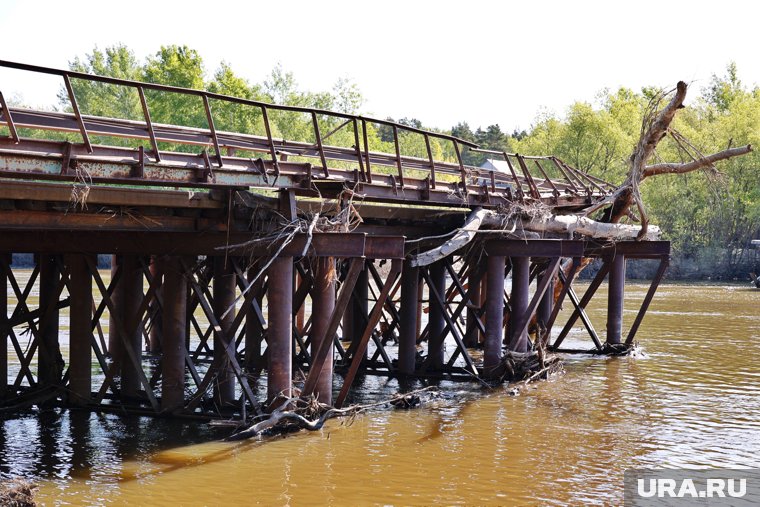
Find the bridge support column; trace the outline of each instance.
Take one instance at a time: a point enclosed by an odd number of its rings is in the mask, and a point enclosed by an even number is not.
[[[122,395],[129,397],[136,397],[140,389],[140,379],[137,368],[141,368],[143,337],[141,317],[138,313],[143,297],[143,275],[138,256],[132,255],[124,255],[121,260],[122,273],[118,286],[119,292],[117,309],[126,334],[120,344],[119,354],[115,359],[121,364],[121,387]],[[133,363],[123,347],[129,347],[138,361],[137,366]]]
[[[12,259],[12,255],[2,253],[0,256],[4,262],[0,266],[0,398],[7,396],[8,386],[8,356],[7,352],[9,331],[7,314],[8,306],[7,292],[8,286],[8,274],[5,268],[6,265],[10,269]]]
[[[248,371],[264,368],[262,354],[263,329],[253,305],[249,305],[246,309],[245,324],[245,366]],[[261,293],[264,282],[264,274],[261,274],[256,280],[250,290],[254,292],[254,299],[261,310],[263,299]],[[258,266],[248,269],[247,275],[247,279],[249,283],[256,277],[259,272]]]
[[[39,255],[40,276],[39,291],[39,306],[41,310],[39,334],[40,338],[38,357],[38,381],[41,386],[49,386],[59,384],[62,378],[64,363],[61,355],[59,343],[59,311],[57,307],[58,299],[58,286],[60,279],[60,270],[58,264],[58,257],[54,255]]]
[[[235,337],[231,336],[232,326],[235,315],[235,310],[228,312],[226,316],[221,317],[229,308],[235,304],[236,286],[235,275],[231,265],[231,261],[222,256],[213,258],[213,301],[212,308],[221,328],[220,332],[214,332],[214,364],[218,369],[214,392],[214,398],[218,404],[223,405],[235,402],[235,378],[234,371],[227,359],[227,349],[234,354],[235,346]]]
[[[114,316],[109,308],[109,317],[108,348],[107,353],[115,362],[118,358],[118,352],[122,349],[121,342],[115,321]],[[121,262],[122,256],[115,254],[111,256],[111,280],[113,280],[117,274],[118,269]],[[121,305],[119,301],[120,291],[117,282],[116,286],[112,284],[113,290],[110,296],[113,306],[119,311]]]
[[[304,334],[305,316],[306,305],[305,301],[297,311],[295,315],[295,327],[299,333]],[[295,294],[298,290],[299,287],[304,281],[302,277],[298,271],[295,271],[294,278],[294,284],[293,293]]]
[[[164,296],[161,315],[163,336],[162,351],[162,373],[161,406],[162,410],[173,410],[182,406],[184,399],[185,375],[186,337],[186,327],[185,322],[187,310],[187,281],[183,273],[181,259],[177,257],[166,257],[159,261],[160,270],[163,274],[163,283],[162,288]]]
[[[69,403],[76,405],[85,405],[90,401],[92,388],[91,383],[92,353],[92,325],[93,307],[92,276],[89,270],[86,256],[81,254],[71,254],[65,256],[64,260],[68,268],[69,278],[70,310],[69,357]]]
[[[446,274],[445,265],[441,260],[430,265],[429,271],[432,287],[429,287],[429,323],[428,327],[429,333],[428,338],[430,367],[436,370],[441,369],[444,363],[445,339],[443,332],[445,328],[444,308],[437,304],[431,290],[435,289],[445,303],[446,291]]]
[[[358,277],[348,306],[344,314],[344,341],[347,337],[350,341],[349,349],[353,354],[357,348],[369,318],[369,306],[368,302],[369,294],[369,276],[366,264],[372,260],[366,260],[365,265]],[[363,362],[366,360],[367,352],[364,352]]]
[[[504,285],[506,260],[504,256],[489,256],[487,260],[486,287],[486,297],[485,301],[486,307],[484,353],[484,375],[488,377],[493,375],[501,362],[502,356],[504,305]]]
[[[150,273],[153,278],[156,285],[155,292],[156,296],[149,306],[149,314],[151,317],[149,337],[149,344],[148,351],[151,353],[160,353],[162,350],[162,310],[158,302],[158,298],[163,301],[162,292],[162,287],[163,275],[160,262],[156,256],[151,256],[150,268]]]
[[[466,324],[465,345],[470,348],[474,348],[478,346],[481,341],[480,332],[476,323],[478,317],[476,309],[472,308],[468,305],[466,316]],[[470,276],[468,285],[471,292],[471,300],[474,305],[481,307],[483,303],[483,294],[485,293],[482,280],[475,281],[474,277]]]
[[[283,398],[291,397],[292,383],[292,303],[293,258],[281,256],[274,260],[269,268],[268,301],[268,364],[267,368],[268,378],[268,398],[272,409],[277,408]]]
[[[510,334],[509,347],[511,351],[522,353],[529,351],[527,327],[523,332],[514,325],[525,321],[531,317],[526,315],[529,303],[530,265],[530,257],[524,256],[511,258],[512,266],[512,285],[510,327]]]
[[[311,346],[312,356],[322,343],[320,337],[329,344],[329,352],[326,357],[316,384],[315,392],[318,401],[332,405],[333,361],[333,342],[334,336],[325,336],[336,304],[335,279],[334,281],[335,260],[331,258],[315,258],[314,287],[314,298],[312,302]]]
[[[625,279],[626,261],[625,256],[621,254],[617,254],[611,261],[609,276],[608,306],[607,319],[607,343],[611,345],[621,344],[622,339],[623,309],[625,286]]]
[[[399,337],[398,352],[398,370],[400,374],[409,375],[414,374],[416,363],[416,343],[418,335],[418,319],[419,269],[412,266],[410,261],[405,261],[401,277]]]
[[[537,321],[539,329],[539,334],[538,338],[541,338],[540,333],[540,329],[545,329],[545,333],[547,342],[551,340],[551,329],[547,329],[547,325],[554,307],[554,280],[551,280],[548,285],[545,293],[539,303],[537,310]]]

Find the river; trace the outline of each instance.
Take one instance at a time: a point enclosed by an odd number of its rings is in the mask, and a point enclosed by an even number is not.
[[[446,395],[415,410],[377,410],[348,421],[332,420],[319,432],[303,432],[265,441],[222,443],[216,439],[229,432],[200,425],[70,411],[30,414],[0,423],[0,470],[3,477],[24,476],[39,483],[38,500],[47,505],[520,505],[622,505],[623,470],[634,467],[760,467],[760,292],[739,286],[687,285],[665,284],[660,289],[638,335],[642,352],[635,357],[609,358],[580,355],[566,357],[566,374],[525,387],[516,394],[506,386],[487,392],[468,384],[442,383]],[[397,391],[396,380],[367,377],[358,391],[358,399],[372,399]],[[627,285],[625,319],[630,325],[647,286],[633,283]],[[604,293],[599,293],[589,312],[598,329],[604,329]],[[579,327],[564,345],[590,346]]]

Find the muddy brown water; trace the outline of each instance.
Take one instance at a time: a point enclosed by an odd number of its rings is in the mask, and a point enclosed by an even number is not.
[[[263,441],[223,443],[216,440],[228,431],[145,418],[124,418],[73,411],[33,413],[0,422],[0,471],[3,477],[23,476],[39,482],[38,500],[47,505],[433,505],[621,505],[623,470],[634,467],[760,467],[760,292],[739,286],[663,285],[638,335],[644,354],[634,358],[567,357],[566,373],[554,380],[531,385],[514,397],[506,387],[487,392],[466,384],[442,384],[448,394],[415,411],[379,410],[357,417],[350,425],[333,419],[322,430]],[[367,377],[357,391],[357,400],[377,398],[397,391],[395,380]],[[626,323],[630,325],[647,286],[631,283],[626,293]],[[599,293],[590,313],[597,329],[604,329],[604,293]],[[565,344],[587,347],[590,343],[579,327]]]

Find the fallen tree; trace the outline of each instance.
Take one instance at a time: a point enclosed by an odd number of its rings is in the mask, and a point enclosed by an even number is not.
[[[440,246],[419,254],[412,259],[412,265],[427,265],[448,255],[470,243],[478,234],[486,231],[513,234],[518,231],[524,234],[529,232],[573,235],[583,238],[612,241],[633,240],[658,240],[662,234],[658,226],[650,225],[648,215],[640,194],[640,183],[647,178],[668,174],[683,174],[701,170],[717,172],[714,163],[752,152],[751,145],[731,148],[709,155],[699,155],[689,162],[648,164],[658,145],[667,135],[671,135],[680,146],[685,140],[671,126],[678,110],[683,109],[687,88],[686,82],[679,82],[672,92],[659,94],[650,101],[643,119],[640,138],[629,159],[630,169],[624,182],[606,197],[577,214],[553,214],[547,209],[538,209],[528,204],[515,204],[510,210],[494,211],[475,208],[468,216],[463,227],[453,232],[454,236]],[[669,95],[671,99],[660,110],[660,105]],[[590,216],[601,211],[601,216],[595,219]],[[623,223],[626,218],[638,223]]]

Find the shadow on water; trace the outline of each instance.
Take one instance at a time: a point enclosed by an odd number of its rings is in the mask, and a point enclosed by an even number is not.
[[[229,428],[217,428],[195,422],[186,422],[164,419],[97,413],[80,410],[65,410],[54,408],[5,415],[0,421],[0,478],[20,477],[62,479],[71,478],[88,479],[96,475],[102,476],[117,471],[120,463],[153,454],[164,450],[222,438],[228,434]]]

